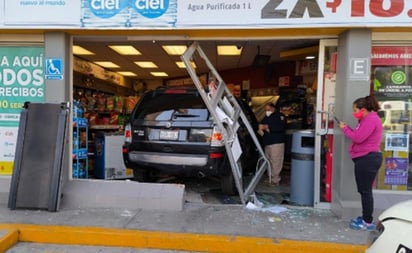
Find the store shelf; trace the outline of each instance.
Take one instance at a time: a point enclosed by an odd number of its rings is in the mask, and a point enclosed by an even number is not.
[[[88,159],[89,155],[88,154],[88,126],[87,119],[83,118],[73,118],[73,151],[72,155],[73,163],[73,169],[72,174],[73,178],[88,178]]]
[[[122,125],[94,125],[89,127],[90,130],[117,130],[122,129]]]

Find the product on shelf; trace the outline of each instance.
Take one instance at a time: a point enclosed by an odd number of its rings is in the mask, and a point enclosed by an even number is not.
[[[84,111],[79,101],[78,100],[74,100],[73,103],[73,109],[72,107],[73,117],[76,118],[80,118],[84,117]]]
[[[73,178],[84,178],[88,177],[88,123],[86,118],[75,117],[73,120],[73,151],[72,155],[73,161],[73,169],[72,174]],[[79,104],[76,102],[74,107],[76,111]]]
[[[122,113],[124,110],[125,105],[124,102],[125,98],[120,96],[116,96],[114,97],[115,103],[114,111],[115,110],[117,112]]]
[[[87,101],[87,110],[90,111],[94,111],[95,109],[96,104],[96,100],[94,96],[90,95],[88,95],[87,97],[86,95]]]
[[[106,109],[106,98],[105,94],[101,93],[98,93],[96,96],[96,110],[99,111],[105,111]]]
[[[109,111],[113,110],[114,108],[115,101],[113,96],[108,96],[106,99],[106,110]]]
[[[139,100],[139,97],[137,96],[130,96],[126,98],[126,113],[130,114]]]

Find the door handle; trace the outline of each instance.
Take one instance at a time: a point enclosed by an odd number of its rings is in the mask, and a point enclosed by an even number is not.
[[[329,115],[330,115],[329,111],[319,110],[316,112],[321,115],[324,114],[325,114],[325,128],[321,127],[320,131],[316,133],[316,134],[320,136],[322,135],[326,135],[328,133],[329,129]],[[323,124],[322,120],[321,123],[322,124]]]

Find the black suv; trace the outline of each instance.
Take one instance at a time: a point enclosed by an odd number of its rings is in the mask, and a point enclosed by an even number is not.
[[[140,181],[150,181],[159,173],[181,176],[217,176],[221,178],[222,191],[227,194],[236,194],[236,189],[229,161],[226,155],[222,135],[214,121],[196,88],[158,88],[144,94],[134,109],[125,126],[125,142],[123,148],[123,156],[126,167],[133,169],[135,180]],[[238,134],[242,149],[241,164],[245,174],[254,172],[259,155],[255,144],[245,126],[241,122]],[[239,104],[247,116],[253,128],[257,129],[257,120],[246,102],[238,100]]]

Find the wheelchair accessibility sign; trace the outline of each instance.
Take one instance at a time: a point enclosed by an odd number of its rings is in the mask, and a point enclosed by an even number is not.
[[[46,58],[45,71],[45,78],[51,80],[62,80],[63,78],[63,62],[62,58]]]

